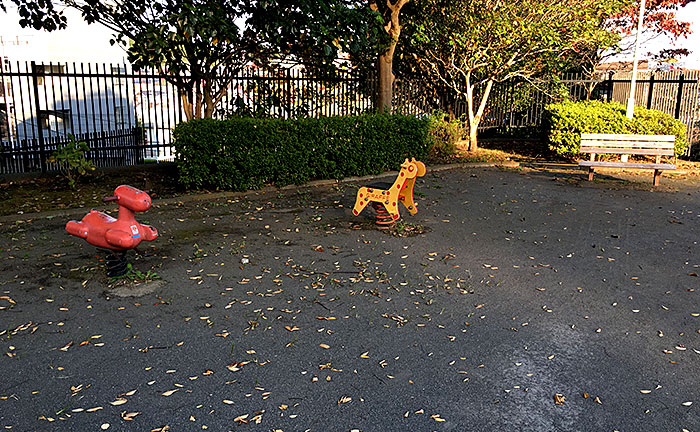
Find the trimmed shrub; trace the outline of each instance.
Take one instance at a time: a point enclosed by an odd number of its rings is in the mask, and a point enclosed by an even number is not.
[[[568,101],[546,105],[543,119],[543,126],[548,133],[549,147],[559,155],[567,157],[579,157],[580,139],[580,133],[640,134],[663,135],[675,135],[675,153],[677,157],[684,153],[688,144],[685,138],[685,125],[680,121],[667,114],[657,110],[649,110],[642,107],[635,107],[633,119],[629,120],[625,115],[626,109],[621,103],[596,101],[574,102]]]
[[[212,188],[224,190],[244,190],[258,188],[266,184],[281,186],[289,184],[300,184],[316,179],[341,179],[348,176],[375,174],[392,169],[397,169],[406,157],[424,158],[429,149],[428,129],[429,121],[407,116],[380,114],[368,114],[358,116],[293,119],[289,120],[274,119],[234,118],[226,120],[200,119],[179,124],[174,131],[174,141],[180,182],[186,187],[193,189]]]

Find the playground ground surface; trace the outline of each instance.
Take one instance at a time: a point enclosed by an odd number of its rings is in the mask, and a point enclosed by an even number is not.
[[[183,195],[154,200],[153,208],[137,218],[158,227],[161,237],[128,255],[133,270],[125,280],[109,280],[104,274],[103,256],[81,240],[64,234],[66,220],[82,217],[86,209],[57,209],[0,216],[0,425],[7,430],[109,430],[456,431],[621,431],[700,430],[700,384],[697,374],[700,358],[700,253],[700,188],[693,172],[664,175],[658,188],[651,187],[651,173],[604,172],[588,183],[583,172],[558,164],[523,164],[516,168],[456,167],[431,171],[415,185],[419,214],[407,215],[391,230],[380,230],[364,215],[355,218],[350,212],[360,181],[234,194]]]

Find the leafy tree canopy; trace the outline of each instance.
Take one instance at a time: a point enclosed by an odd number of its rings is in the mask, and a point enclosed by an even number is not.
[[[62,12],[56,9],[51,0],[9,0],[18,6],[18,11],[21,17],[19,22],[22,27],[32,27],[38,30],[43,29],[50,31],[65,28],[66,26],[66,19]],[[6,12],[5,0],[0,0],[0,9]]]
[[[312,67],[325,66],[330,70],[340,66],[335,60],[343,57],[352,60],[352,64],[365,66],[374,61],[378,44],[382,42],[384,36],[381,31],[382,17],[355,0],[333,0],[329,1],[299,0],[266,0],[255,3],[251,9],[247,25],[254,29],[263,41],[260,53],[268,58],[291,56]]]
[[[293,1],[287,0],[130,0],[112,0],[107,2],[96,0],[63,0],[56,5],[47,0],[10,0],[17,5],[21,17],[20,24],[38,29],[53,30],[66,27],[67,23],[60,6],[79,10],[87,23],[100,23],[113,31],[114,41],[126,47],[129,61],[137,68],[156,67],[179,89],[187,118],[211,117],[232,79],[247,63],[254,62],[263,63],[291,55],[301,60],[314,61],[318,64],[331,64],[340,52],[348,52],[359,58],[367,57],[367,48],[378,33],[373,23],[382,19],[367,8],[345,0]]]
[[[414,5],[414,15],[410,28],[410,45],[403,57],[409,57],[407,72],[421,77],[424,83],[438,87],[467,102],[469,110],[470,148],[476,147],[476,132],[493,83],[516,77],[529,80],[561,72],[569,66],[572,52],[580,45],[605,40],[609,35],[598,24],[610,14],[618,0],[526,0],[512,1],[490,0],[426,0]]]

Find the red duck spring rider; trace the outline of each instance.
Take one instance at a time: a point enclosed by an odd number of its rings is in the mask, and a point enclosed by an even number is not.
[[[112,277],[123,275],[127,272],[126,252],[137,247],[143,240],[152,241],[159,235],[154,227],[137,222],[134,216],[134,212],[143,212],[149,209],[151,205],[151,197],[145,192],[127,185],[122,185],[115,188],[114,196],[102,198],[104,202],[116,201],[119,207],[117,219],[93,209],[80,221],[69,221],[66,225],[66,230],[69,234],[83,238],[89,243],[101,249],[106,249],[109,253],[107,260],[107,276]]]

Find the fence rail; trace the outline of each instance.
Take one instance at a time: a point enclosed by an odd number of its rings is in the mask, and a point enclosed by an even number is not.
[[[134,70],[127,64],[38,63],[2,61],[0,65],[0,174],[52,170],[57,168],[46,163],[51,153],[71,135],[87,142],[91,150],[90,157],[98,167],[130,165],[151,161],[173,161],[175,156],[172,144],[172,129],[185,118],[179,93],[167,75],[147,70]],[[373,110],[377,80],[346,73],[320,75],[296,68],[265,69],[248,65],[230,82],[215,114],[218,118],[232,115],[285,118],[354,115]],[[537,87],[529,83],[515,80],[494,85],[480,128],[513,128],[541,125],[543,109],[547,103],[567,97],[574,100],[597,99],[626,102],[630,86],[630,74],[618,73],[587,79],[573,73],[562,77],[560,83]],[[637,105],[664,111],[683,121],[688,126],[687,135],[694,149],[700,149],[700,131],[700,71],[685,72],[642,73],[636,83]],[[396,80],[394,92],[394,111],[403,114],[424,115],[436,108],[448,109],[457,116],[466,114],[467,101],[449,98],[449,93],[426,89],[425,84]]]

